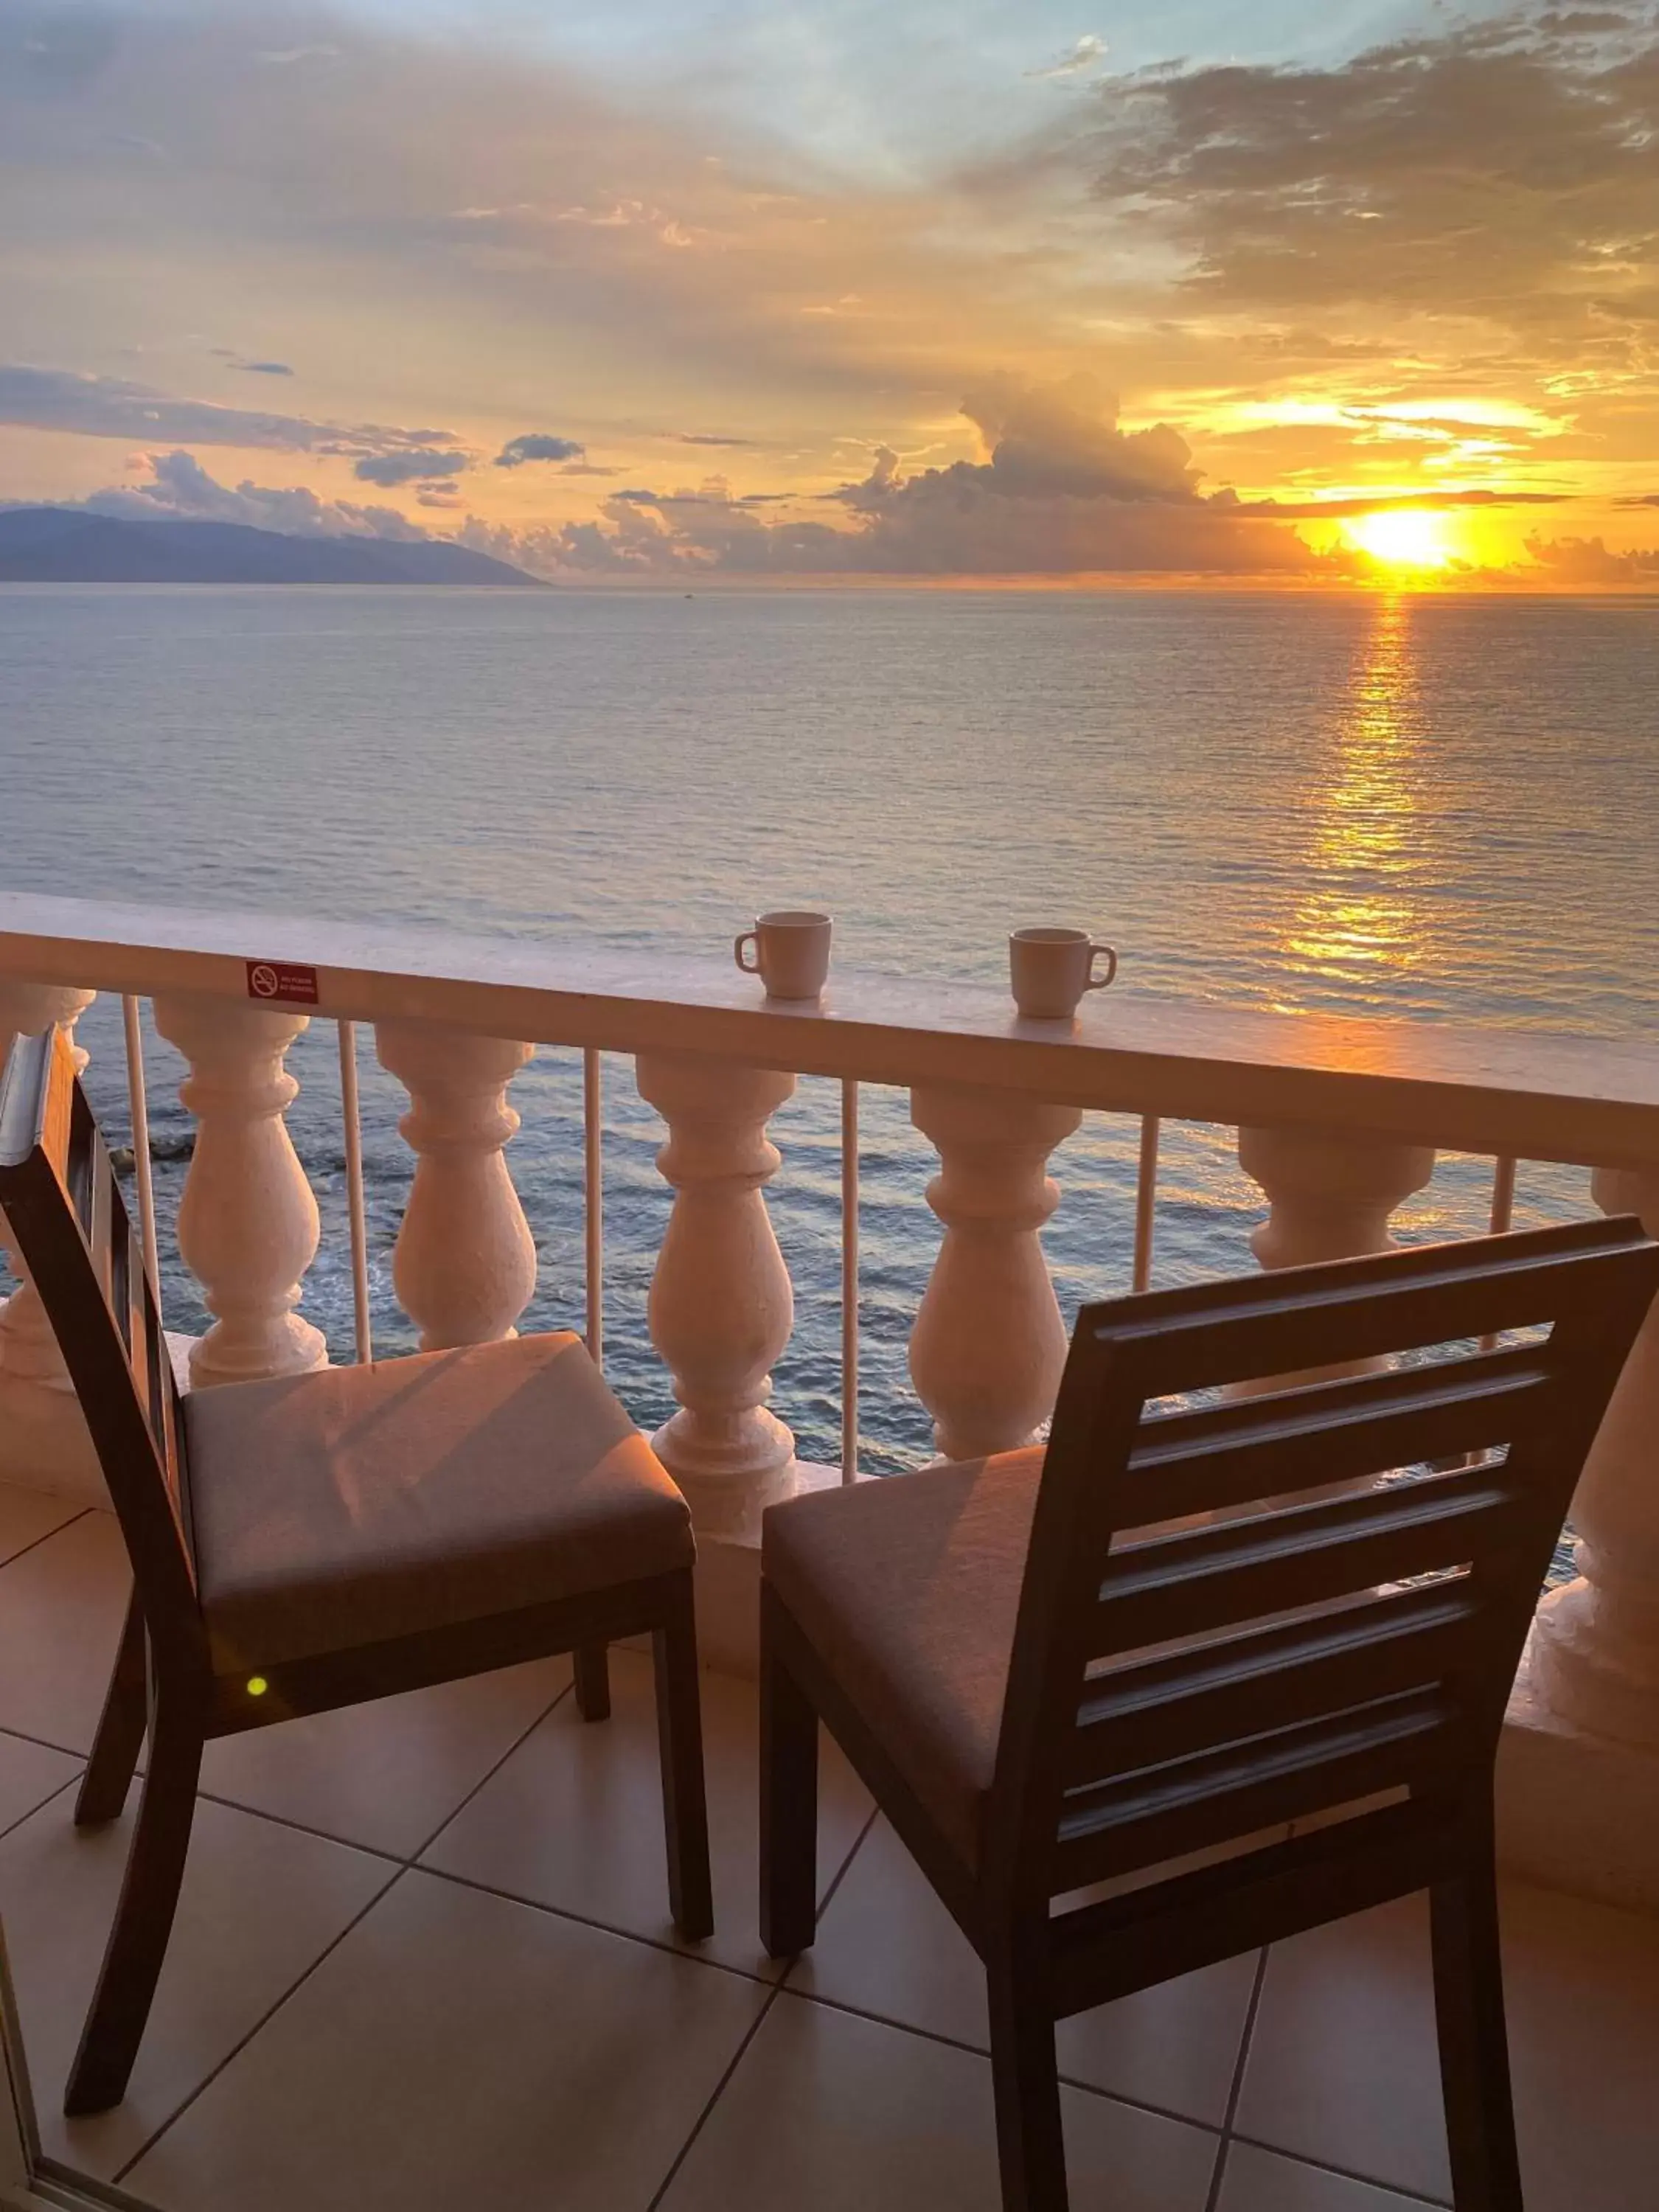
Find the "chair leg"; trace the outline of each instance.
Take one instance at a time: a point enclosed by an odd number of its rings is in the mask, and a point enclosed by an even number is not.
[[[818,1721],[815,1709],[770,1646],[765,1626],[767,1595],[763,1588],[760,1674],[760,1925],[763,1946],[773,1959],[793,1956],[811,1946],[816,1933]]]
[[[705,1941],[714,1930],[701,1723],[699,1668],[691,1575],[681,1576],[667,1618],[653,1632],[653,1657],[671,1908],[678,1931],[690,1941]]]
[[[608,1647],[603,1644],[578,1646],[573,1655],[575,1705],[583,1721],[592,1723],[608,1719],[611,1711],[608,1666]]]
[[[1522,2212],[1522,2196],[1514,2117],[1504,2009],[1495,1875],[1489,1843],[1480,1860],[1460,1875],[1435,1885],[1430,1893],[1434,1980],[1442,2075],[1455,2212]]]
[[[65,2094],[64,2110],[71,2116],[103,2111],[120,2101],[125,2090],[147,2021],[173,1923],[190,1837],[204,1738],[201,1712],[161,1696],[157,1701],[150,1734],[149,1754],[137,1818],[113,1925]]]
[[[131,1596],[90,1756],[76,1799],[73,1818],[76,1826],[100,1824],[118,1818],[124,1808],[147,1726],[147,1655],[144,1622],[136,1591]]]
[[[1042,1962],[1047,1929],[1024,1931],[1018,1928],[988,1949],[987,1972],[994,2094],[1004,2212],[1068,2212],[1069,2202],[1051,1998]]]

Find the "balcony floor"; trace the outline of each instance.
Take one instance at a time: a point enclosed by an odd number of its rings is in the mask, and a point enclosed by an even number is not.
[[[71,2125],[55,2109],[120,1874],[128,1827],[76,1836],[69,1794],[91,1735],[127,1578],[110,1518],[0,1488],[0,1899],[47,2151],[170,2212],[416,2212],[463,2203],[576,2212],[910,2212],[921,2204],[994,2211],[997,2197],[983,2010],[975,1963],[844,1765],[826,1762],[821,1861],[827,1902],[813,1954],[783,1974],[763,1960],[755,1928],[754,1696],[740,1681],[704,1678],[719,1936],[695,1957],[678,1949],[666,1919],[648,1665],[613,1654],[614,1717],[589,1729],[574,1713],[564,1662],[541,1664],[211,1747],[179,1921],[129,2100],[115,2112]],[[1373,1913],[1101,2010],[1060,2032],[1074,2206],[1122,2212],[1389,2212],[1448,2198],[1423,1914],[1415,1903]],[[1659,1923],[1517,1887],[1505,1893],[1510,2016],[1530,2212],[1632,2212],[1650,2205],[1659,2137]]]

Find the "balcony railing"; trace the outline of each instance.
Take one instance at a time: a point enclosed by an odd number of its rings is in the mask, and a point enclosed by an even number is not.
[[[1267,1267],[1382,1249],[1398,1208],[1429,1182],[1441,1149],[1492,1158],[1491,1222],[1507,1225],[1516,1160],[1583,1164],[1604,1211],[1635,1211],[1659,1232],[1659,1051],[1547,1035],[1273,1015],[1113,996],[1088,1001],[1072,1026],[1022,1021],[994,988],[837,975],[822,1006],[771,1003],[724,961],[247,916],[179,914],[15,894],[0,898],[0,1032],[74,1024],[97,991],[125,998],[131,1051],[139,994],[190,1070],[181,1094],[197,1129],[176,1231],[212,1323],[187,1349],[192,1387],[315,1367],[329,1358],[321,1333],[295,1310],[319,1238],[318,1205],[283,1120],[296,1092],[284,1055],[313,1018],[338,1023],[357,1356],[371,1352],[368,1261],[356,1109],[357,1024],[373,1024],[374,1055],[410,1095],[400,1127],[416,1160],[392,1268],[398,1302],[428,1347],[509,1334],[535,1289],[536,1248],[507,1164],[512,1081],[539,1043],[583,1054],[586,1328],[594,1357],[605,1357],[601,1054],[630,1054],[639,1094],[668,1127],[658,1164],[675,1197],[649,1291],[648,1331],[678,1404],[654,1442],[689,1497],[708,1554],[751,1552],[761,1507],[805,1482],[852,1479],[859,1468],[859,1122],[861,1084],[908,1090],[910,1120],[939,1156],[927,1196],[943,1232],[909,1338],[909,1376],[942,1453],[956,1458],[1015,1447],[1038,1433],[1054,1402],[1066,1337],[1038,1234],[1060,1200],[1048,1158],[1090,1109],[1140,1118],[1131,1278],[1143,1285],[1153,1264],[1160,1123],[1171,1117],[1236,1128],[1239,1164],[1265,1194],[1268,1216],[1251,1242]],[[1575,1504],[1577,1577],[1545,1598],[1514,1711],[1510,1825],[1534,1874],[1659,1902],[1659,1314],[1634,1353]],[[769,1380],[792,1330],[793,1289],[763,1194],[781,1164],[767,1126],[805,1074],[841,1084],[842,1437],[839,1468],[803,1466]],[[0,1480],[62,1476],[66,1380],[27,1285],[0,1310]],[[1603,1796],[1612,1840],[1583,1841]]]

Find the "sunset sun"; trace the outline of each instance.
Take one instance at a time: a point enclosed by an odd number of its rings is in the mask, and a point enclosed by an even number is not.
[[[1447,538],[1445,517],[1430,511],[1404,508],[1389,510],[1352,519],[1344,525],[1348,538],[1370,556],[1391,567],[1431,569],[1443,568],[1454,556]]]

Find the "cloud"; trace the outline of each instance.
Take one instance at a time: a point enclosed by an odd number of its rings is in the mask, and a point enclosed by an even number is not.
[[[393,453],[408,447],[455,443],[454,433],[441,429],[410,430],[376,424],[343,425],[173,397],[141,384],[121,379],[14,364],[0,364],[0,422],[86,435],[119,438],[128,442],[208,445],[330,453]]]
[[[463,472],[470,465],[466,453],[453,450],[413,448],[364,457],[356,461],[353,472],[358,479],[391,489],[408,483],[446,477]]]
[[[258,66],[271,68],[289,68],[310,61],[339,59],[342,50],[338,46],[326,43],[311,43],[283,48],[256,51],[252,58]]]
[[[1086,34],[1078,39],[1073,46],[1049,65],[1024,72],[1028,78],[1036,81],[1064,80],[1079,76],[1103,60],[1108,52],[1106,41],[1096,34]]]
[[[1231,511],[1242,516],[1262,516],[1285,520],[1337,520],[1399,510],[1429,511],[1500,508],[1567,503],[1577,495],[1573,494],[1497,489],[1483,488],[1444,490],[1429,487],[1419,492],[1385,495],[1355,495],[1297,501],[1267,500],[1233,502]],[[1216,503],[1230,495],[1219,493]]]
[[[1188,572],[1211,574],[1341,578],[1355,566],[1351,554],[1314,555],[1281,519],[1243,514],[1226,494],[1202,497],[1170,447],[1160,483],[1150,489],[1139,463],[1123,477],[1101,465],[1101,433],[1132,439],[1105,422],[1104,401],[1066,439],[1062,403],[1052,391],[1002,395],[1003,418],[1029,433],[1027,415],[1044,426],[1047,471],[1057,470],[1066,450],[1081,450],[1078,475],[1066,488],[1032,491],[1018,455],[940,471],[908,477],[889,448],[878,454],[844,526],[792,515],[770,522],[752,509],[788,501],[790,494],[733,494],[720,477],[668,493],[639,488],[611,495],[599,520],[514,528],[462,512],[459,484],[438,480],[416,492],[421,505],[447,518],[441,528],[427,527],[391,507],[323,499],[307,488],[221,483],[186,450],[138,456],[144,479],[64,503],[123,518],[226,520],[295,536],[368,536],[403,541],[449,539],[564,582],[695,576],[1071,574]],[[1600,538],[1527,540],[1531,566],[1479,573],[1473,581],[1634,589],[1659,583],[1659,550],[1611,552]],[[1005,489],[994,488],[999,469],[1012,472]]]
[[[799,159],[763,113],[714,112],[689,83],[678,116],[664,99],[641,104],[632,72],[562,64],[551,41],[506,39],[501,9],[477,9],[477,35],[448,40],[416,28],[405,11],[314,0],[106,0],[119,30],[119,59],[70,105],[20,86],[0,58],[0,137],[12,178],[6,255],[53,257],[83,277],[95,341],[152,331],[173,300],[210,299],[223,326],[306,332],[308,374],[371,390],[389,352],[458,405],[485,400],[519,346],[567,363],[570,406],[665,422],[748,418],[761,444],[808,447],[815,420],[872,440],[896,402],[908,423],[951,394],[963,372],[1003,357],[1010,323],[1039,342],[1056,319],[1037,296],[1030,255],[985,225],[950,177],[855,176]],[[168,168],[111,159],[112,133],[138,129],[170,149]],[[255,52],[285,53],[321,41],[341,49],[329,66],[250,66]],[[805,318],[803,308],[855,292],[867,305],[860,316]],[[112,226],[131,242],[115,283],[99,284]],[[0,55],[13,17],[27,23],[40,0],[0,0]],[[196,436],[152,424],[137,436]]]
[[[482,227],[509,236],[571,225],[590,233],[631,233],[651,243],[684,251],[711,242],[714,235],[708,228],[688,223],[657,206],[632,198],[560,206],[525,200],[495,205],[467,205],[453,210],[453,222]]]
[[[525,433],[507,441],[495,457],[495,466],[513,469],[532,461],[571,462],[585,459],[586,447],[578,441],[545,433]]]
[[[1310,313],[1340,310],[1393,319],[1424,315],[1486,325],[1523,348],[1529,369],[1593,362],[1601,371],[1642,369],[1659,319],[1659,21],[1650,14],[1514,12],[1375,46],[1338,65],[1183,64],[1114,79],[1099,89],[1098,199],[1156,228],[1186,258],[1180,289],[1207,310]]]
[[[133,520],[174,519],[228,521],[295,536],[364,535],[404,541],[424,538],[431,534],[392,507],[323,499],[307,488],[265,488],[246,480],[234,488],[218,483],[188,451],[177,451],[139,456],[139,465],[149,473],[146,482],[102,489],[82,501],[58,502]]]
[[[709,434],[671,433],[678,443],[696,447],[735,448],[753,447],[757,441],[750,438]]]
[[[839,495],[865,521],[853,565],[891,574],[1080,574],[1139,572],[1264,574],[1311,571],[1318,560],[1292,531],[1278,521],[1241,516],[1230,496],[1204,497],[1186,440],[1168,422],[1127,432],[1119,424],[1116,401],[1092,378],[1079,374],[1050,386],[1036,386],[1008,374],[988,379],[964,398],[963,410],[978,429],[989,457],[981,463],[958,462],[905,477],[890,447],[879,450],[869,477]]]
[[[1526,541],[1526,550],[1553,584],[1597,587],[1639,586],[1659,583],[1659,547],[1622,552],[1609,550],[1600,537],[1547,540],[1530,535]]]
[[[713,572],[759,576],[810,574],[933,577],[1170,573],[1240,575],[1310,575],[1334,571],[1331,557],[1315,554],[1283,520],[1243,514],[1231,495],[1204,496],[1185,440],[1168,423],[1128,432],[1121,427],[1114,398],[1084,375],[1043,386],[1001,374],[983,380],[963,403],[988,457],[907,475],[894,448],[878,448],[867,477],[826,495],[847,513],[839,526],[795,514],[769,521],[752,510],[785,501],[787,494],[733,494],[722,477],[672,492],[637,485],[611,494],[597,520],[522,533],[470,521],[461,541],[549,574],[623,576]]]
[[[13,37],[0,46],[0,58],[15,64],[21,80],[42,85],[52,91],[79,90],[104,75],[116,57],[122,29],[113,9],[107,6],[30,7]],[[12,29],[10,25],[0,25],[0,32]]]
[[[1622,497],[1615,500],[1614,504],[1619,507],[1630,508],[1659,507],[1659,493],[1649,493]]]
[[[288,377],[293,376],[296,372],[288,364],[275,361],[234,361],[230,366],[246,373]]]

